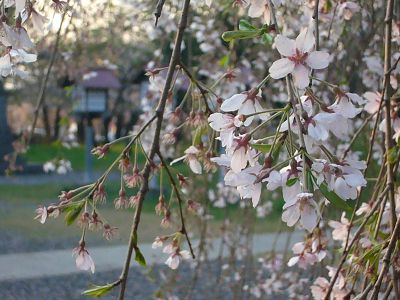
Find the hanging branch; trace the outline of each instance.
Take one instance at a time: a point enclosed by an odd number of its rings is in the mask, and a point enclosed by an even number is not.
[[[167,164],[160,151],[157,151],[157,154],[161,161],[162,165],[162,167],[164,167],[166,171],[171,184],[175,192],[176,196],[178,200],[179,212],[180,212],[181,226],[180,233],[184,234],[186,238],[191,254],[193,259],[195,259],[195,256],[190,239],[187,232],[183,215],[183,211],[182,204],[183,201],[180,194],[179,190],[172,174]]]
[[[153,162],[152,161],[155,155],[159,150],[159,143],[165,108],[176,67],[180,60],[181,47],[183,39],[183,35],[187,24],[189,10],[190,0],[185,0],[184,3],[178,29],[172,54],[168,68],[165,85],[162,92],[155,114],[157,119],[154,135],[149,155],[148,154],[149,159],[146,163],[142,171],[143,178],[143,182],[138,194],[138,203],[135,212],[129,240],[128,251],[122,272],[120,278],[120,290],[118,298],[120,300],[124,299],[127,281],[133,250],[138,248],[137,233],[143,205],[143,201],[149,189],[149,181],[151,170],[153,166]]]
[[[155,27],[157,27],[159,18],[161,17],[162,10],[165,3],[165,0],[158,0],[154,14],[156,18],[155,23]]]
[[[302,112],[301,102],[299,112],[296,107],[297,105],[293,89],[292,82],[290,75],[285,76],[286,84],[286,88],[289,96],[289,100],[292,107],[295,120],[298,125],[298,133],[301,147],[303,151],[302,152],[303,169],[302,172],[303,176],[304,192],[308,192],[307,167],[306,156],[305,152],[306,150],[306,146],[304,137],[303,132],[304,134],[303,125],[300,118],[303,112]],[[274,5],[271,0],[269,0],[269,5],[271,9],[271,13],[273,22],[275,26],[277,32],[279,33],[279,27],[278,29],[276,14]]]
[[[393,140],[391,116],[391,100],[392,92],[390,84],[391,64],[391,51],[392,29],[394,2],[393,0],[388,0],[386,8],[385,27],[384,54],[384,70],[383,93],[383,97],[385,108],[385,156],[388,157],[390,151],[393,146]],[[396,243],[398,239],[398,234],[400,227],[400,223],[396,216],[396,209],[394,185],[393,164],[392,165],[387,157],[386,169],[386,184],[389,189],[389,193],[388,193],[391,210],[391,226],[393,231],[387,251],[383,259],[383,266],[374,287],[371,298],[373,299],[377,299],[381,284],[384,276],[386,276],[387,269],[389,268],[391,257],[395,248]],[[393,267],[393,289],[398,300],[399,294],[397,278],[398,278],[396,270]]]

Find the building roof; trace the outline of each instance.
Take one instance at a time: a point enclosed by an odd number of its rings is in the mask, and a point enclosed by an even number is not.
[[[91,68],[83,77],[82,86],[85,88],[111,89],[118,89],[121,85],[118,79],[112,70],[105,68]]]

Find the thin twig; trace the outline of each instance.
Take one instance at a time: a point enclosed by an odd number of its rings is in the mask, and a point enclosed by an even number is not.
[[[181,222],[181,227],[180,232],[185,235],[191,254],[193,259],[195,259],[195,256],[190,239],[187,232],[183,215],[183,211],[182,204],[183,201],[176,183],[174,178],[167,164],[167,163],[160,152],[161,151],[157,151],[157,154],[161,161],[162,165],[165,169],[166,171],[171,184],[175,192],[178,202],[179,209]]]
[[[183,39],[183,35],[186,27],[189,11],[190,0],[185,0],[184,3],[173,50],[169,64],[165,84],[156,111],[157,122],[149,155],[148,154],[150,161],[147,161],[142,171],[143,178],[143,182],[138,194],[138,203],[135,212],[129,240],[128,251],[122,272],[120,277],[121,281],[120,290],[118,298],[119,300],[123,300],[124,298],[129,270],[133,249],[137,248],[137,232],[140,220],[144,199],[149,189],[149,181],[151,170],[153,165],[151,160],[152,160],[159,149],[159,143],[165,108],[176,67],[179,63],[180,59],[181,47]]]
[[[56,38],[49,62],[46,71],[46,73],[42,80],[40,87],[39,93],[37,97],[35,110],[34,113],[34,117],[28,137],[26,141],[26,146],[29,145],[33,137],[37,122],[39,114],[40,109],[44,102],[46,92],[46,88],[49,80],[51,71],[55,61],[58,50],[61,37],[61,33],[63,24],[68,10],[65,10],[62,15],[60,24],[58,30],[56,34]]]

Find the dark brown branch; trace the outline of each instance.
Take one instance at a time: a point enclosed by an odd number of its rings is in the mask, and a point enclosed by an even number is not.
[[[365,226],[368,222],[371,217],[375,212],[385,197],[387,193],[389,188],[387,186],[375,202],[370,211],[365,217],[362,223],[354,235],[354,236],[347,247],[345,248],[339,264],[335,273],[331,280],[330,285],[324,298],[324,300],[328,300],[330,299],[330,295],[335,284],[339,274],[350,252],[350,251],[354,244],[356,242]]]
[[[162,10],[165,3],[165,0],[158,0],[154,14],[156,18],[155,22],[155,26],[157,27],[159,18],[161,17]]]
[[[189,11],[190,0],[185,0],[180,20],[173,50],[169,65],[165,84],[156,111],[156,115],[157,121],[149,156],[150,161],[147,161],[142,171],[143,178],[143,182],[138,194],[138,204],[135,211],[132,227],[131,229],[127,255],[120,278],[121,282],[119,295],[118,298],[120,300],[124,299],[126,286],[133,249],[137,248],[137,232],[140,220],[144,199],[149,189],[149,181],[151,170],[153,165],[152,161],[159,148],[160,133],[161,131],[166,103],[167,101],[176,67],[180,60],[180,55],[184,32],[187,25],[187,22]]]
[[[385,130],[385,152],[386,158],[389,154],[389,152],[393,146],[391,114],[391,94],[392,92],[390,84],[391,64],[391,51],[392,27],[394,4],[394,0],[388,0],[386,6],[385,28],[384,51],[384,82],[383,87],[384,91],[383,93],[385,109],[385,121],[386,125]],[[398,239],[398,233],[400,229],[400,223],[396,215],[396,209],[394,183],[393,164],[392,165],[387,157],[386,169],[386,183],[389,190],[389,199],[391,210],[391,225],[393,233],[391,237],[387,251],[383,259],[383,265],[378,278],[374,286],[371,299],[377,299],[380,288],[384,277],[390,265],[391,256],[395,248],[396,243]],[[393,269],[393,289],[397,299],[400,297],[398,288],[397,273],[395,269]]]

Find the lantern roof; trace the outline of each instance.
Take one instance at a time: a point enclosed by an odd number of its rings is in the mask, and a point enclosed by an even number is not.
[[[118,89],[121,85],[117,77],[115,76],[114,71],[109,69],[105,67],[97,67],[89,69],[83,76],[83,79],[81,84],[83,88],[104,89]]]

